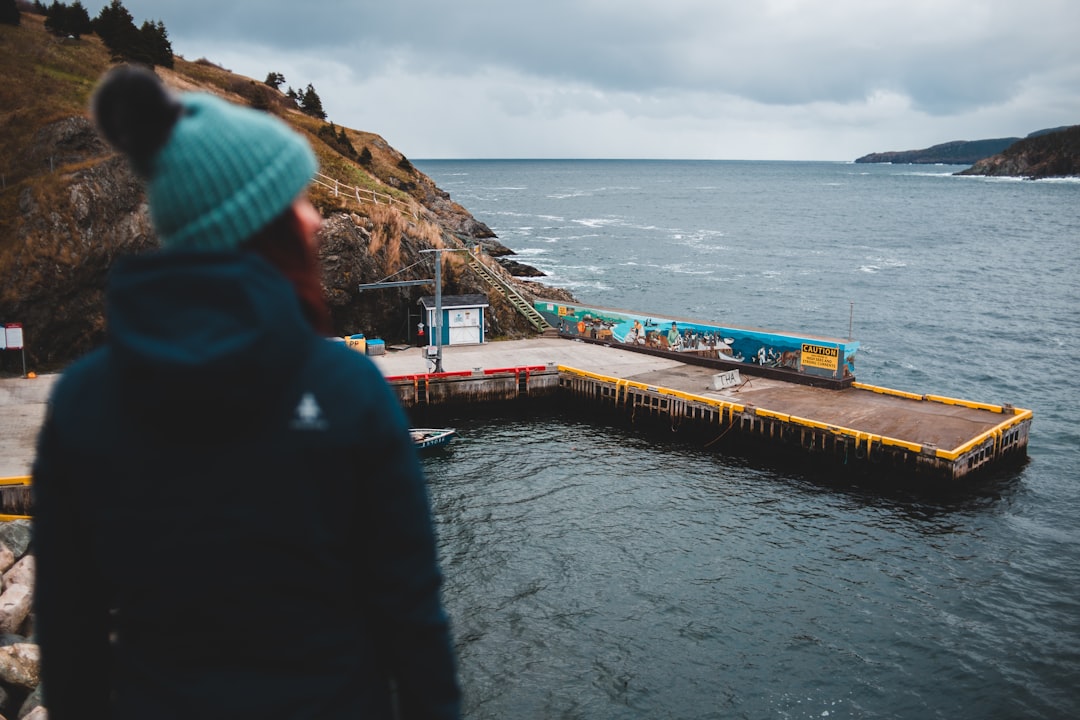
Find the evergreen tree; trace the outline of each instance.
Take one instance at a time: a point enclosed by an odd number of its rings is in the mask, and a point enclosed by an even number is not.
[[[335,124],[332,122],[327,125],[321,126],[316,134],[344,156],[356,159],[358,154],[348,138],[344,128],[336,128]]]
[[[112,0],[111,4],[103,8],[92,24],[94,30],[114,56],[132,59],[129,52],[124,52],[125,49],[134,51],[139,43],[139,32],[130,13],[122,4],[120,0]]]
[[[269,72],[264,82],[268,86],[273,88],[276,90],[280,90],[280,86],[285,82],[285,78],[283,74],[276,72]]]
[[[144,21],[141,27],[137,28],[132,15],[122,4],[121,0],[112,0],[91,23],[92,30],[97,33],[114,58],[140,63],[151,67],[160,66],[171,68],[174,64],[173,52],[166,28],[163,22]]]
[[[370,150],[367,146],[364,146],[360,154],[358,161],[362,164],[366,166],[371,164],[373,160],[373,156]]]
[[[170,68],[174,66],[173,52],[166,29],[162,21],[153,22],[147,21],[141,27],[140,31],[142,50],[147,57],[149,65]]]
[[[352,144],[347,135],[344,127],[340,127],[338,133],[336,140],[343,151],[343,153],[356,159],[357,155],[355,148]]]
[[[84,34],[92,31],[91,23],[88,12],[79,0],[75,0],[72,6],[61,3],[57,0],[53,0],[52,4],[45,10],[45,27],[53,34],[59,36],[70,36],[78,39]]]
[[[82,35],[92,32],[92,27],[90,18],[87,10],[79,0],[75,0],[73,4],[65,10],[65,23],[67,32],[66,33],[80,39]]]
[[[300,99],[300,108],[302,112],[318,119],[325,119],[326,115],[319,97],[312,84],[309,84],[306,90]]]
[[[52,4],[48,7],[45,13],[45,21],[44,26],[49,32],[55,35],[66,35],[65,27],[67,8],[57,0],[53,0]]]
[[[0,0],[0,23],[12,25],[20,25],[21,21],[21,14],[15,0]]]

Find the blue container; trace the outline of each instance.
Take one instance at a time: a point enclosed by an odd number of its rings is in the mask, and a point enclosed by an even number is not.
[[[381,355],[385,355],[385,344],[383,340],[379,339],[372,339],[367,341],[366,346],[366,354],[370,356]]]

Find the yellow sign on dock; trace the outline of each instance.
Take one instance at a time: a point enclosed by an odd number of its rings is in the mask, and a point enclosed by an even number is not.
[[[838,366],[839,352],[838,348],[807,343],[802,343],[801,350],[801,362],[803,366],[823,369],[835,371]]]

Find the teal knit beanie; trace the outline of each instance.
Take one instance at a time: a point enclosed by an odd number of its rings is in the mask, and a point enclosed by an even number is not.
[[[168,249],[221,250],[234,249],[287,209],[310,182],[318,165],[308,142],[273,115],[238,106],[208,94],[190,93],[178,98],[182,108],[167,140],[153,159],[146,183],[151,217],[162,245]]]

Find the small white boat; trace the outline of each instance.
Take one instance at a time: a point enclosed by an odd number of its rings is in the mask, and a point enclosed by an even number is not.
[[[457,435],[456,430],[452,428],[411,428],[410,432],[414,445],[417,450],[425,450],[445,446],[451,439]]]

